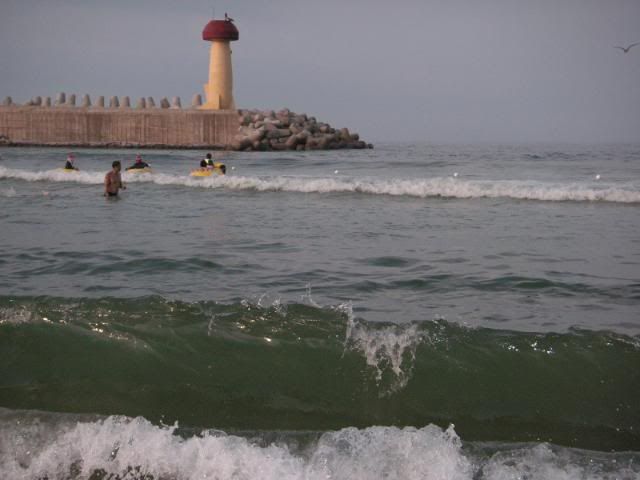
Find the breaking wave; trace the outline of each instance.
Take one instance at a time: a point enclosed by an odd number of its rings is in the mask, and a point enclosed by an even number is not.
[[[358,480],[363,479],[442,480],[559,479],[574,480],[637,479],[640,474],[640,453],[609,453],[570,449],[544,443],[516,444],[478,444],[463,442],[452,425],[445,429],[432,425],[421,428],[371,427],[363,429],[352,428],[323,432],[260,432],[231,434],[216,430],[182,431],[176,426],[157,426],[141,417],[133,418],[114,416],[90,419],[69,415],[0,409],[0,469],[8,479],[102,479],[175,480],[203,478],[220,479],[308,480],[333,479]]]
[[[560,183],[507,180],[466,180],[458,178],[441,177],[418,179],[347,178],[275,176],[241,176],[233,175],[199,178],[182,175],[159,173],[140,175],[128,175],[124,172],[123,177],[125,181],[133,183],[143,182],[161,185],[173,185],[190,187],[268,192],[329,193],[345,193],[400,196],[423,198],[457,198],[462,199],[485,198],[508,198],[521,200],[595,202],[640,203],[640,187],[634,183],[614,184],[601,182],[579,183]],[[85,184],[102,184],[104,177],[103,173],[84,171],[69,173],[59,170],[33,172],[24,170],[0,167],[0,178],[12,178],[28,181],[71,182]]]
[[[265,301],[230,303],[168,301],[160,297],[115,298],[0,297],[0,405],[10,408],[143,416],[153,422],[166,421],[194,426],[237,429],[334,430],[349,426],[361,428],[371,425],[421,426],[433,423],[444,427],[455,422],[458,433],[468,440],[545,441],[582,448],[607,449],[640,449],[640,384],[637,371],[628,367],[640,363],[640,337],[573,329],[567,333],[534,333],[467,328],[438,319],[401,324],[370,322],[354,316],[350,304],[327,307],[313,306],[313,302],[287,303]]]

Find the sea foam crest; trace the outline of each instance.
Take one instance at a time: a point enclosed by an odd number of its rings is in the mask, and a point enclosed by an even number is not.
[[[203,188],[223,188],[237,190],[250,190],[262,192],[343,193],[400,196],[423,198],[439,197],[468,199],[477,198],[507,198],[544,201],[594,201],[628,203],[640,203],[640,187],[633,183],[618,184],[592,183],[560,183],[508,180],[462,180],[458,178],[440,177],[422,179],[342,178],[275,176],[239,176],[233,175],[205,177],[201,178],[182,175],[160,173],[131,175],[123,171],[123,180],[132,183],[150,182],[160,185],[178,185]],[[86,184],[101,184],[104,180],[104,173],[84,171],[68,173],[59,169],[35,172],[0,167],[0,178],[13,178],[31,181],[72,182]]]
[[[470,462],[462,455],[460,442],[452,427],[445,431],[435,426],[420,428],[373,427],[362,430],[351,428],[323,434],[307,452],[294,453],[285,445],[259,446],[244,438],[219,432],[205,432],[201,435],[183,438],[175,434],[176,427],[158,427],[142,418],[109,417],[95,422],[78,422],[73,425],[44,427],[41,421],[33,425],[3,426],[0,444],[7,447],[0,455],[0,468],[9,479],[48,478],[109,478],[118,474],[122,478],[162,478],[191,479],[195,478],[284,480],[291,479],[319,480],[328,478],[339,479],[470,479]],[[8,436],[28,441],[14,443]]]
[[[430,340],[425,332],[420,330],[418,324],[377,326],[373,324],[360,321],[354,317],[351,303],[347,303],[339,307],[347,316],[347,326],[345,338],[345,348],[361,352],[365,359],[368,366],[374,369],[376,383],[381,387],[380,396],[386,396],[392,394],[405,387],[408,383],[412,374],[416,356],[416,350],[419,345]]]
[[[166,479],[183,480],[201,478],[228,480],[325,480],[329,478],[337,480],[457,480],[556,479],[573,480],[638,479],[640,474],[636,453],[618,454],[570,449],[544,444],[502,444],[502,449],[486,454],[467,455],[452,425],[445,430],[431,424],[423,428],[372,427],[361,429],[351,427],[323,434],[304,450],[283,442],[277,444],[251,440],[217,431],[207,431],[186,438],[176,434],[177,426],[156,426],[144,419],[113,416],[93,421],[67,419],[61,414],[44,414],[43,419],[35,412],[9,412],[0,422],[0,469],[4,478],[19,479],[46,478],[50,480],[99,478]]]

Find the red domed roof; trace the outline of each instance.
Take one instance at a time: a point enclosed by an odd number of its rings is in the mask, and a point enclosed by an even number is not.
[[[226,20],[211,20],[204,28],[202,35],[203,40],[211,41],[214,40],[228,40],[233,41],[239,39],[239,31],[230,19]]]

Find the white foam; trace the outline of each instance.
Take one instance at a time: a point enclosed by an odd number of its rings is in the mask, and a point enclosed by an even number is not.
[[[301,296],[301,301],[305,304],[307,304],[316,308],[323,308],[313,299],[311,290],[311,285],[309,282],[306,286],[306,292],[305,294]]]
[[[32,312],[24,308],[0,308],[0,324],[16,324],[31,323],[38,320],[38,317]]]
[[[110,417],[94,422],[79,422],[74,425],[52,426],[48,430],[38,421],[28,425],[3,426],[0,436],[0,471],[9,479],[45,478],[55,479],[67,478],[72,470],[78,472],[77,478],[87,478],[94,472],[102,470],[108,474],[123,475],[131,468],[138,469],[140,478],[145,474],[160,478],[191,479],[197,478],[286,480],[291,479],[321,480],[329,478],[351,480],[384,478],[389,479],[470,479],[470,463],[461,453],[460,441],[452,428],[444,431],[434,426],[417,429],[413,428],[373,427],[362,430],[351,428],[325,434],[304,454],[294,453],[285,445],[258,446],[243,438],[218,432],[210,432],[184,439],[174,434],[176,427],[158,427],[141,418]]]
[[[640,472],[637,467],[633,468],[634,461],[632,459],[627,466],[622,462],[618,463],[615,458],[606,460],[594,458],[594,455],[580,456],[578,452],[559,448],[554,451],[549,444],[539,444],[532,447],[521,448],[509,451],[496,453],[482,468],[482,478],[494,480],[507,480],[518,479],[545,480],[549,479],[560,480],[574,480],[578,479],[593,480],[624,479],[640,479]]]
[[[96,172],[81,171],[71,172],[66,172],[60,169],[41,171],[30,171],[18,169],[12,169],[0,166],[0,178],[13,178],[33,182],[47,181],[52,182],[70,182],[88,184],[101,184],[104,180],[104,174]]]
[[[444,430],[432,425],[421,428],[371,427],[363,429],[349,428],[325,433],[314,443],[303,449],[293,449],[282,443],[265,445],[219,431],[211,431],[185,438],[176,435],[176,426],[155,426],[143,418],[109,417],[99,420],[68,420],[56,414],[47,414],[42,418],[33,413],[22,415],[9,413],[0,422],[0,471],[3,477],[14,480],[39,478],[60,479],[114,478],[195,479],[332,480],[469,480],[473,479],[500,480],[523,478],[534,480],[601,480],[614,478],[637,479],[640,473],[635,458],[619,461],[615,455],[569,449],[542,444],[507,447],[489,457],[467,456],[453,427]]]
[[[574,201],[640,203],[640,187],[632,183],[619,184],[605,183],[560,183],[508,180],[462,180],[458,177],[438,177],[423,179],[394,179],[370,178],[269,176],[265,177],[228,175],[197,178],[183,175],[161,173],[129,175],[125,172],[122,180],[131,183],[151,182],[160,185],[180,185],[190,187],[257,191],[261,192],[348,193],[378,195],[405,196],[422,198],[439,197],[468,199],[477,198],[507,198],[546,201]],[[29,181],[73,182],[87,184],[101,184],[104,180],[104,173],[83,171],[72,173],[54,170],[36,172],[0,167],[0,178],[14,178]]]
[[[362,353],[368,366],[374,368],[376,384],[381,387],[380,395],[384,396],[392,394],[405,387],[411,378],[415,361],[417,347],[429,339],[417,324],[375,326],[356,320],[353,314],[351,303],[340,306],[347,317],[347,326],[345,338],[345,348]],[[389,376],[383,384],[385,373]]]
[[[461,443],[452,426],[444,431],[432,424],[424,428],[371,427],[361,430],[354,428],[349,428],[323,435],[315,448],[309,463],[308,471],[314,475],[300,478],[371,479],[439,479],[462,480],[471,479],[472,466],[469,460],[461,453]]]

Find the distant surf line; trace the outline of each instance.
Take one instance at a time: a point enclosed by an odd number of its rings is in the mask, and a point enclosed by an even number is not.
[[[420,179],[390,178],[385,179],[368,177],[358,178],[340,177],[251,176],[231,175],[222,177],[194,178],[184,175],[160,173],[134,177],[125,173],[122,178],[129,183],[153,183],[159,185],[171,185],[202,188],[241,190],[265,192],[315,193],[320,194],[345,193],[394,196],[399,197],[464,199],[499,198],[540,201],[606,202],[632,204],[640,203],[640,188],[634,184],[613,184],[600,182],[596,185],[592,182],[559,183],[515,180],[465,180],[458,177],[437,177]],[[31,171],[0,167],[0,179],[18,179],[31,182],[45,181],[52,182],[68,182],[98,185],[104,182],[104,172],[85,171],[69,174],[59,170]]]

